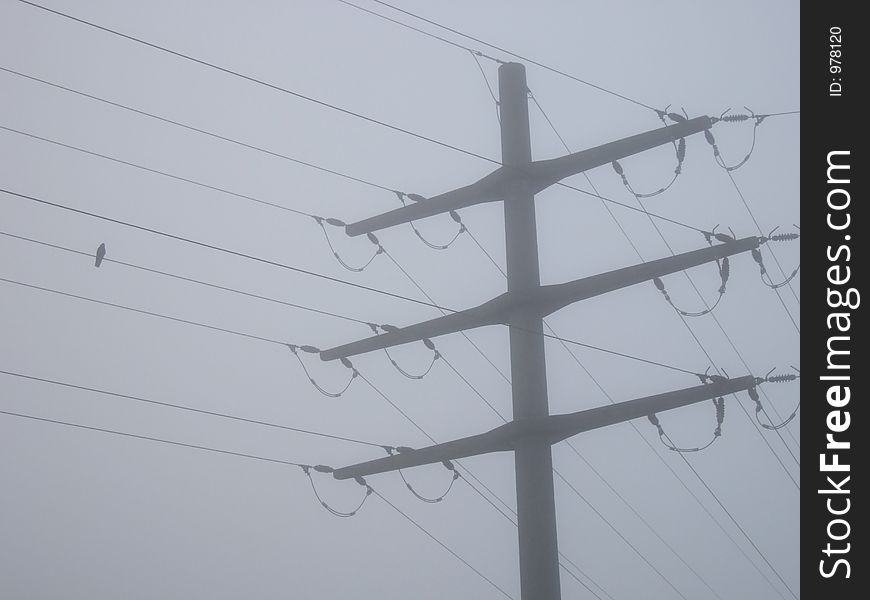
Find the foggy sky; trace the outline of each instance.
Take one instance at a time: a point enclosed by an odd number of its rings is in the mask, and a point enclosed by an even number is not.
[[[300,469],[0,415],[0,596],[7,598],[499,598],[501,594],[375,496],[354,519],[336,519],[320,507]],[[500,156],[498,121],[482,75],[469,54],[329,0],[234,2],[129,2],[44,0],[44,4],[489,157]],[[404,7],[656,107],[685,108],[689,115],[799,110],[799,5],[788,2],[442,2],[396,0]],[[396,446],[423,446],[429,440],[359,379],[341,399],[324,398],[312,387],[288,348],[0,282],[0,369]],[[9,0],[0,3],[0,53],[2,66],[400,190],[429,196],[470,183],[493,169],[491,164],[156,51]],[[0,180],[3,188],[415,298],[424,297],[384,255],[359,275],[340,268],[311,219],[0,130]],[[394,195],[121,110],[0,71],[0,124],[302,211],[354,221],[399,206]],[[404,325],[435,317],[436,310],[43,206],[2,193],[0,230],[92,253],[104,241],[108,257],[374,322]],[[292,343],[327,347],[370,335],[361,325],[142,272],[0,236],[0,277]],[[0,409],[296,462],[339,466],[384,455],[380,450],[0,375]],[[766,599],[778,596],[627,423],[575,437],[574,446],[723,598]],[[745,414],[728,397],[722,440],[689,460],[794,590],[798,592],[799,493]],[[548,319],[561,336],[701,372],[711,363],[651,283],[574,304]],[[442,503],[417,502],[395,472],[367,478],[373,487],[514,597],[519,598],[516,528],[460,480]],[[599,200],[555,186],[536,196],[542,283],[558,283],[639,262]],[[560,549],[615,598],[674,599],[674,591],[559,479],[555,480]],[[715,313],[755,375],[800,364],[799,337],[749,255],[733,257],[727,294]],[[502,423],[444,363],[421,381],[405,380],[379,351],[354,359],[359,370],[439,442],[484,431]],[[528,84],[572,149],[578,150],[661,126],[651,111],[530,65]],[[504,291],[506,281],[466,235],[444,253],[425,248],[407,226],[380,232],[382,244],[440,305],[456,309],[476,305]],[[752,159],[734,175],[762,228],[799,226],[799,116],[782,116],[764,121]],[[670,191],[646,202],[649,210],[701,228],[732,227],[740,237],[757,233],[751,218],[702,137],[692,136],[682,176]],[[564,443],[554,447],[555,466],[687,599],[714,597]],[[574,346],[575,354],[616,402],[693,385],[696,377]],[[546,341],[550,412],[569,412],[609,402],[558,342]],[[459,334],[435,339],[439,349],[502,414],[510,415],[510,386]],[[661,446],[650,423],[638,419],[638,428],[781,592],[787,593],[679,457]],[[659,415],[669,434],[683,445],[703,444],[714,428],[712,407],[703,404]],[[674,151],[665,146],[621,162],[639,191],[655,190],[671,178]],[[502,266],[504,259],[502,207],[487,203],[462,211],[463,220]],[[498,496],[515,508],[513,462],[509,453],[463,460]],[[734,377],[747,371],[710,316],[689,321],[717,365]],[[611,207],[646,260],[670,255],[644,214]],[[501,326],[468,333],[500,369],[509,373],[508,332]],[[750,148],[751,124],[714,128],[725,161],[738,162]],[[565,151],[540,114],[530,106],[534,158],[558,157]],[[362,488],[319,476],[319,491],[339,509],[356,506]],[[442,467],[407,470],[406,476],[423,494],[438,495],[451,477]],[[609,166],[588,173],[602,195],[633,205],[635,201]],[[699,233],[664,222],[659,226],[676,253],[706,246]],[[310,360],[313,376],[331,390],[342,387],[348,372],[339,365]],[[702,306],[682,275],[664,278],[674,302],[691,311]],[[341,255],[357,265],[371,255],[369,242],[335,234]],[[431,355],[419,343],[392,352],[411,372],[425,368]],[[456,224],[444,215],[417,224],[434,241],[452,238]],[[797,384],[766,388],[782,416],[799,401]],[[714,265],[691,270],[702,293],[711,301],[720,283]],[[798,467],[774,433],[763,434],[799,484]],[[563,571],[563,598],[593,597]],[[787,271],[799,262],[799,245],[775,248]],[[800,307],[786,289],[781,296],[796,317]],[[492,86],[497,64],[481,61]],[[799,442],[799,416],[789,428]],[[755,406],[738,396],[751,417]],[[579,175],[568,183],[588,189]]]

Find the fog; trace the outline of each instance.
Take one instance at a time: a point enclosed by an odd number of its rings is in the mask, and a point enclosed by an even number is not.
[[[424,446],[453,439],[496,428],[511,409],[509,331],[496,325],[434,339],[442,356],[423,380],[404,378],[381,351],[352,358],[360,376],[337,399],[319,394],[285,343],[326,348],[372,335],[365,323],[408,325],[441,315],[431,304],[459,311],[505,292],[505,279],[474,239],[504,268],[504,220],[500,202],[461,210],[466,232],[443,252],[426,247],[406,224],[377,233],[384,249],[363,272],[349,272],[337,262],[312,214],[353,222],[400,206],[393,189],[428,197],[474,182],[496,166],[478,158],[12,0],[0,5],[0,188],[362,286],[356,287],[0,192],[0,411],[296,463],[337,467],[386,456],[381,448],[143,402],[152,400],[390,446]],[[7,598],[325,598],[408,599],[520,597],[513,456],[503,452],[461,460],[463,476],[441,502],[421,503],[394,471],[365,478],[375,491],[353,518],[337,518],[321,507],[302,468],[0,413],[0,596]],[[703,452],[680,456],[661,445],[655,428],[644,419],[587,432],[554,446],[556,508],[563,598],[771,598],[791,596],[752,543],[799,596],[799,416],[779,435],[756,427],[753,401],[741,393],[727,398],[721,439]],[[654,112],[630,100],[694,116],[799,110],[799,6],[793,2],[427,2],[396,0],[397,5],[630,98],[625,100],[527,62],[528,87],[572,151],[663,126]],[[483,77],[497,93],[497,63],[401,27],[333,0],[142,2],[41,0],[42,5],[497,161],[501,154],[497,110]],[[712,315],[682,320],[649,281],[572,305],[546,319],[563,338],[698,373],[719,368],[731,376],[800,368],[797,300],[787,286],[776,293],[764,285],[750,255],[733,256],[727,291]],[[609,203],[625,237],[600,199],[555,185],[536,196],[541,283],[559,283],[662,257],[671,253],[644,213]],[[616,402],[698,385],[692,374],[550,338],[545,341],[550,412],[565,413],[608,404]],[[731,174],[763,231],[799,227],[799,114],[764,119],[750,161]],[[702,229],[758,235],[752,216],[701,134],[688,137],[683,173],[665,193],[643,201],[650,212]],[[715,426],[714,409],[706,402],[658,415],[674,443],[693,447],[707,442]],[[674,148],[663,146],[620,161],[636,192],[655,191],[674,175]],[[318,494],[336,510],[352,510],[366,493],[358,484],[313,472]],[[752,144],[752,120],[712,129],[726,164],[739,163]],[[530,103],[533,158],[561,157],[566,150],[534,103]],[[451,472],[434,464],[403,471],[418,494],[437,498],[450,483]],[[506,61],[514,58],[367,0],[357,4]],[[600,195],[636,208],[637,202],[609,165],[587,172]],[[302,352],[311,377],[330,392],[343,389],[350,371]],[[364,264],[376,248],[326,224],[336,251],[351,265]],[[707,247],[700,232],[657,218],[661,232],[675,253]],[[798,385],[763,385],[765,406],[786,418],[799,401]],[[416,342],[390,350],[397,364],[412,374],[426,370],[433,353]],[[663,278],[672,300],[687,311],[704,309],[685,277],[675,274]],[[33,80],[37,78],[273,152],[268,154]],[[458,224],[442,215],[416,222],[421,235],[437,244],[451,240]],[[721,279],[713,263],[689,271],[707,302],[714,302]],[[130,267],[122,262],[356,319],[361,323]],[[773,248],[787,274],[800,262],[798,241]],[[277,153],[381,185],[383,189],[291,162]],[[107,259],[95,269],[93,254],[103,242]],[[751,543],[718,504],[710,489],[750,537]],[[564,183],[591,190],[582,174]],[[783,278],[765,249],[772,280]],[[81,251],[74,254],[7,234]]]

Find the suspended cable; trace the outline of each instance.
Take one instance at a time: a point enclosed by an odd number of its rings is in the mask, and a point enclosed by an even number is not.
[[[579,491],[574,485],[557,470],[554,468],[554,472],[559,479],[578,497],[609,526],[609,527],[625,544],[629,546],[638,557],[652,570],[678,595],[684,600],[688,600],[684,594],[674,585],[672,581],[650,562],[650,560],[629,540],[603,516],[598,509],[593,506]]]
[[[324,235],[326,241],[333,255],[339,264],[344,268],[352,272],[363,272],[379,255],[383,254],[384,250],[373,234],[368,234],[368,240],[377,247],[370,258],[360,266],[355,266],[351,265],[343,259],[337,251],[331,240],[326,228],[325,223],[343,230],[347,223],[335,218],[324,218],[314,215],[314,219],[320,227]]]
[[[678,313],[679,318],[699,348],[720,375],[722,372],[708,351],[682,314]],[[796,480],[760,430],[755,427],[757,433],[795,487],[799,491],[800,487]],[[717,233],[715,231],[701,232],[709,244],[713,238],[723,243],[729,243],[734,241],[734,237],[721,233]],[[649,222],[667,248],[671,255],[675,255],[673,248],[664,235],[657,223],[648,217]],[[683,271],[683,275],[706,308],[710,308],[694,281],[687,271]],[[713,313],[709,313],[715,321],[725,337],[730,339],[727,333]],[[754,423],[749,414],[738,400],[737,403],[749,421]],[[642,199],[635,197],[636,201],[641,208],[646,209]],[[791,456],[795,458],[782,437],[782,442]],[[736,396],[732,395],[736,400]]]
[[[473,55],[488,59],[500,63],[504,62],[486,55],[472,48],[457,43],[448,39],[389,17],[358,5],[347,0],[336,0],[340,3],[392,23],[455,47],[469,52]]]
[[[744,551],[718,521],[708,510],[704,505],[691,490],[682,479],[661,457],[653,448],[649,443],[645,436],[644,437],[633,423],[630,423],[637,433],[649,447],[653,452],[659,459],[678,480],[683,486],[686,490],[707,513],[720,529],[725,534],[747,559],[754,568],[758,571],[777,593],[779,592],[772,584],[769,579],[757,566],[754,561],[750,560]],[[644,259],[627,233],[613,214],[607,209],[614,221],[622,232],[626,239],[635,251],[639,258],[643,261]],[[746,368],[749,370],[749,368],[742,356],[737,349],[730,337],[719,322],[715,314],[711,314],[712,317],[731,344],[732,347],[738,355]],[[556,129],[555,126],[543,110],[543,109],[539,102],[535,101],[535,103],[538,107],[540,111],[544,114],[546,119],[557,136],[565,147],[568,152],[572,152],[565,141]],[[613,400],[610,396],[591,374],[582,364],[576,357],[573,352],[569,352],[575,360],[592,379],[609,400],[613,404]],[[786,472],[789,477],[796,486],[798,486],[792,477],[791,479],[791,475],[782,463],[779,458],[773,450],[768,443],[768,446],[775,457],[780,464]],[[700,293],[695,286],[694,283],[686,272],[686,277],[690,282],[698,295],[703,301],[703,296],[700,295]],[[712,492],[701,477],[699,473],[693,469],[692,469],[695,473],[696,477],[700,479],[707,489]],[[700,344],[700,342],[688,326],[688,324],[683,320],[684,324],[689,330],[692,334],[696,341]],[[748,419],[749,415],[746,412],[742,405],[738,401],[738,404],[744,412]],[[661,236],[667,246],[670,247],[667,242],[662,235],[656,226],[656,230],[659,231],[660,238]],[[586,178],[589,184],[595,189],[587,174]],[[791,454],[791,451],[783,439],[783,443]],[[767,440],[762,436],[762,437],[767,445]],[[706,349],[705,351],[701,345],[702,350],[706,353]],[[684,462],[685,461],[685,457],[683,457]],[[566,346],[566,350],[568,349]]]
[[[661,278],[657,277],[653,277],[653,283],[671,307],[682,316],[687,317],[700,317],[711,313],[717,307],[724,296],[730,272],[730,265],[728,257],[724,257],[721,261],[716,261],[720,277],[721,284],[718,290],[718,297],[712,305],[707,305],[704,310],[696,311],[686,311],[676,306],[667,291]]]
[[[501,165],[499,161],[428,137],[405,129],[336,107],[330,104],[265,82],[188,56],[115,31],[39,5],[25,0],[18,1],[102,30],[146,45],[218,70],[295,96],[303,99],[307,99],[319,105],[335,109],[340,111],[386,127],[390,129],[402,132],[417,138],[449,148],[494,164]],[[556,185],[584,194],[599,198],[607,202],[622,206],[633,211],[643,212],[632,206],[575,187],[564,183],[560,182]],[[653,213],[646,213],[656,218],[684,227],[698,231],[704,231],[696,227]],[[330,170],[321,167],[321,171],[330,172]],[[390,189],[383,186],[375,186],[381,189]],[[302,161],[294,161],[304,165]],[[8,72],[14,71],[4,69]]]
[[[383,444],[285,425],[213,411],[148,398],[138,395],[132,395],[58,380],[5,370],[0,370],[0,374],[36,382],[108,396],[200,414],[290,431],[307,435],[342,441],[366,446],[382,448],[390,447]]]
[[[79,299],[86,300],[119,308],[123,308],[152,316],[168,318],[172,320],[232,334],[278,344],[287,345],[282,342],[258,336],[187,320],[180,319],[142,310],[106,302],[58,291],[13,281],[0,277],[0,281],[21,285],[35,289],[54,293]],[[434,444],[438,443],[405,412],[389,398],[365,376],[355,371],[362,380],[366,382],[369,386],[421,432]],[[471,488],[506,517],[511,520],[508,516],[481,492],[469,482]],[[482,484],[476,476],[466,469],[467,473],[476,481]],[[342,511],[336,511],[337,516],[346,516]],[[489,490],[491,494],[496,497],[493,491]]]
[[[447,309],[427,302],[418,300],[399,294],[344,280],[279,262],[270,260],[184,237],[83,210],[12,191],[1,187],[0,192],[48,206],[60,209],[160,236],[261,263],[285,269],[318,278],[398,299],[405,300],[418,304],[455,312],[451,309]]]
[[[656,111],[654,107],[629,97],[590,82],[568,73],[523,56],[470,35],[461,32],[457,30],[443,25],[434,21],[420,16],[412,12],[400,8],[389,3],[379,0],[372,0],[377,3],[389,8],[465,38],[486,46],[547,70],[568,78],[590,87],[648,109]]]
[[[431,249],[441,251],[450,248],[467,229],[458,213],[452,209],[448,214],[458,225],[457,231],[450,240],[444,243],[437,243],[429,241],[419,230],[413,220],[408,222],[410,227],[421,242]],[[421,202],[427,199],[416,194],[407,194],[403,192],[396,191],[395,193],[402,206],[407,206],[406,198],[416,202]]]
[[[137,43],[174,56],[271,89],[340,113],[360,119],[419,139],[493,163],[499,162],[471,151],[386,122],[293,90],[240,72],[145,40],[45,6],[26,0],[17,0],[22,3],[87,26]]]
[[[176,446],[271,463],[297,467],[303,467],[301,463],[237,452],[211,447],[181,442],[91,426],[8,411],[0,410],[0,414],[44,423],[48,423],[80,429]],[[372,490],[373,494],[377,496],[395,511],[443,548],[490,585],[507,597],[513,598],[443,542],[391,502],[376,490]]]
[[[688,460],[684,454],[679,454],[680,458],[683,460],[703,486],[710,494],[736,527],[755,550],[765,563],[795,600],[800,599],[770,562],[754,541],[748,534],[707,483],[699,474],[692,464]],[[673,441],[665,435],[667,441],[673,445]]]
[[[233,293],[277,303],[296,308],[338,318],[357,323],[372,326],[371,322],[335,313],[275,299],[232,288],[178,275],[108,258],[104,261],[115,263],[120,265],[182,280],[196,284],[214,288]],[[694,371],[630,355],[616,351],[566,338],[550,335],[544,335],[552,339],[637,361],[658,366],[686,374],[697,375]],[[1,235],[46,246],[59,250],[90,257],[89,253],[0,231]],[[2,280],[7,282],[32,287],[46,291],[54,291],[10,280]],[[1,192],[30,199],[30,197],[11,192],[0,188]],[[265,340],[285,345],[286,342],[275,340]],[[73,295],[73,297],[84,300],[93,299]],[[162,316],[155,313],[145,312],[152,316]],[[189,323],[188,321],[167,317],[171,319]],[[118,308],[122,306],[105,303]]]
[[[724,407],[724,399],[721,397],[712,399],[715,409],[717,425],[710,440],[706,443],[700,446],[694,447],[682,447],[676,446],[666,441],[666,435],[658,417],[655,413],[648,415],[648,419],[653,426],[657,428],[658,434],[661,441],[669,450],[681,453],[690,453],[703,451],[711,446],[721,437],[721,428],[724,421],[725,412]]]
[[[356,507],[348,511],[343,511],[335,508],[325,501],[323,497],[317,488],[311,473],[313,471],[321,473],[330,474],[334,472],[334,468],[324,465],[300,465],[302,470],[309,480],[311,488],[315,497],[326,510],[335,516],[343,518],[351,517],[355,516],[362,507],[373,492],[373,490],[362,477],[355,478],[358,484],[365,488],[365,494]]]
[[[440,463],[445,469],[451,473],[451,479],[445,491],[439,495],[434,497],[425,496],[418,492],[408,481],[402,469],[398,469],[399,474],[407,489],[418,499],[426,503],[433,504],[441,502],[451,491],[457,479],[461,477],[460,473],[450,460],[445,460]],[[389,456],[394,456],[398,453],[406,452],[412,450],[411,448],[399,446],[401,447],[383,447]]]
[[[734,177],[731,168],[723,167],[726,172],[731,183],[752,220],[759,234],[763,236],[764,234],[756,217]],[[705,138],[709,145],[713,146],[714,156],[721,167],[724,163],[720,163],[720,156],[718,147],[712,134],[709,130],[705,130]],[[794,318],[791,314],[787,306],[780,296],[780,301],[783,307],[799,334],[799,328]],[[783,277],[786,277],[785,272],[772,249],[769,250]],[[788,278],[789,288],[799,306],[800,300],[790,283]],[[781,295],[777,292],[778,297]]]
[[[347,382],[344,387],[337,391],[329,391],[320,384],[314,378],[299,353],[320,354],[320,349],[310,345],[298,345],[287,343],[285,345],[289,348],[296,358],[306,376],[311,384],[323,395],[332,398],[337,398],[342,396],[350,387],[353,382],[360,374],[347,358],[341,359],[341,364],[351,372]]]
[[[421,380],[431,371],[435,364],[435,362],[441,358],[441,354],[436,348],[433,342],[428,338],[424,338],[422,342],[432,353],[432,358],[428,366],[421,373],[412,373],[401,367],[393,357],[387,348],[382,349],[393,367],[406,378],[414,380]],[[386,324],[378,325],[373,323],[369,323],[370,330],[377,335],[382,331],[386,332],[397,331],[397,327]]]

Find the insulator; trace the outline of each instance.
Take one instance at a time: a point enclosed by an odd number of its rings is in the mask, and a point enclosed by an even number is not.
[[[708,128],[704,130],[704,134],[706,141],[712,146],[716,145],[715,144],[715,140],[713,135]]]
[[[768,377],[766,381],[773,383],[778,383],[792,381],[796,380],[798,376],[794,374],[784,374],[780,375],[776,375]]]
[[[315,354],[320,353],[320,349],[316,347],[309,345],[304,345],[297,347],[301,350],[305,352]]]
[[[753,258],[758,264],[762,264],[763,258],[762,260],[762,256],[760,252],[756,247],[751,250],[751,254]]]
[[[657,415],[653,414],[651,414],[647,416],[649,420],[654,426],[659,427],[660,425],[659,419],[658,419]]]
[[[664,284],[663,284],[662,280],[658,277],[654,277],[653,280],[654,284],[659,291],[664,292],[665,290]]]
[[[713,234],[716,240],[725,243],[735,242],[734,238],[726,234],[720,233],[719,234],[718,232]]]
[[[716,406],[716,415],[717,423],[721,425],[724,421],[724,399],[720,397],[718,401],[714,401]]]
[[[395,326],[387,324],[382,324],[380,327],[383,331],[388,332],[394,332],[399,331],[399,328]]]
[[[686,152],[686,143],[685,138],[680,138],[677,148],[676,154],[678,162],[681,163],[684,161]]]
[[[343,357],[339,359],[341,360],[340,361],[346,368],[350,369],[354,369],[354,368],[351,362],[348,358],[344,357]]]
[[[768,238],[769,240],[777,242],[788,241],[792,241],[798,239],[801,235],[798,233],[786,233],[782,234],[776,234]]]
[[[362,486],[367,487],[367,484],[365,480],[362,476],[355,476],[354,479],[358,484]]]
[[[618,161],[612,161],[612,166],[614,170],[618,175],[623,176],[624,172],[622,167]]]
[[[454,210],[450,210],[449,213],[450,217],[456,222],[461,224],[461,218],[458,213]]]
[[[378,238],[372,233],[367,233],[366,235],[370,242],[378,246],[380,246],[380,244]]]
[[[335,470],[331,467],[326,465],[316,465],[312,467],[316,471],[322,473],[333,473],[334,471]]]
[[[667,114],[668,118],[675,122],[684,122],[688,119],[682,115],[675,113],[671,112]]]
[[[419,202],[427,200],[426,199],[426,198],[418,194],[406,194],[406,197],[415,202]]]
[[[760,399],[757,391],[755,387],[750,387],[752,388],[748,388],[747,392],[750,397],[754,402],[759,403]]]
[[[720,273],[722,281],[723,286],[728,281],[730,274],[730,262],[728,257],[724,257],[721,264]]]
[[[454,471],[455,469],[454,465],[453,464],[449,459],[444,459],[446,460],[442,461],[443,466],[449,470]]]
[[[423,338],[423,342],[426,347],[434,351],[435,349],[434,343],[428,338]]]
[[[347,226],[345,222],[339,219],[335,218],[326,218],[325,221],[329,224],[338,227],[342,227]]]
[[[413,451],[414,449],[410,447],[403,446],[399,446],[395,448],[398,452],[402,453],[404,452]]]
[[[748,120],[751,116],[744,114],[735,114],[733,115],[728,115],[723,117],[722,116],[720,120],[727,122],[739,122]]]

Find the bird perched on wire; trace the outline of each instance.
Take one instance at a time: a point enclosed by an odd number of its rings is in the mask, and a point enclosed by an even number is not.
[[[106,248],[105,243],[101,243],[98,248],[96,252],[95,259],[95,267],[99,268],[106,254]]]

